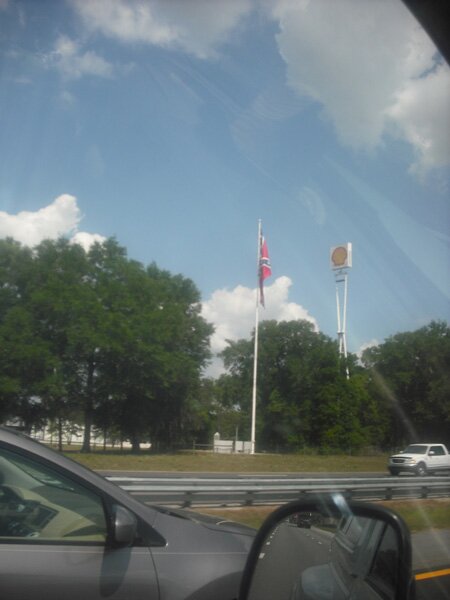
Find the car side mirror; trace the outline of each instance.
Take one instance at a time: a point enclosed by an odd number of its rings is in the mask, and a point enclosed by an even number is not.
[[[414,599],[414,580],[412,574],[412,558],[410,534],[404,521],[392,511],[366,503],[349,502],[340,494],[308,497],[275,510],[263,524],[253,543],[242,578],[239,600],[291,600],[368,599],[389,598],[393,600]]]
[[[113,545],[118,546],[130,546],[135,541],[137,530],[137,519],[129,510],[122,506],[118,505],[113,505]]]

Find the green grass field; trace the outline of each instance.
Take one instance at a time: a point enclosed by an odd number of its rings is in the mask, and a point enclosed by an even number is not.
[[[347,472],[386,472],[387,456],[372,456],[314,455],[316,456],[297,454],[282,455],[274,454],[238,455],[226,455],[203,452],[186,452],[174,454],[155,455],[147,452],[135,455],[129,453],[115,451],[83,453],[76,451],[68,451],[65,455],[95,470],[117,470],[167,472],[261,473],[324,473]]]

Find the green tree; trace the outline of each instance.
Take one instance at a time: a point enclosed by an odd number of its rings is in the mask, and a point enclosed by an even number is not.
[[[0,247],[0,372],[1,416],[20,416],[29,428],[44,417],[58,424],[61,440],[65,422],[81,417],[84,425],[84,450],[90,450],[91,429],[96,427],[131,439],[135,450],[143,438],[151,439],[153,443],[167,446],[188,433],[184,424],[185,408],[199,385],[201,370],[209,356],[209,338],[213,329],[200,316],[200,295],[192,281],[179,275],[174,276],[152,264],[147,269],[141,263],[128,259],[126,252],[113,238],[96,244],[87,252],[80,246],[62,239],[55,241],[44,241],[30,252],[11,240],[3,241]]]
[[[154,447],[165,448],[178,443],[182,435],[186,436],[183,416],[185,407],[199,383],[201,370],[209,356],[209,338],[213,329],[200,316],[199,292],[191,280],[160,270],[154,263],[145,270],[139,263],[130,261],[122,265],[120,277],[114,279],[114,293],[107,304],[112,308],[109,331],[113,333],[105,352],[101,354],[102,365],[100,370],[105,374],[110,392],[109,396],[103,395],[104,399],[112,406],[119,426],[124,436],[130,439],[134,450],[138,450],[140,441],[151,440]]]
[[[393,447],[400,446],[407,442],[433,440],[449,442],[450,420],[450,330],[446,322],[434,322],[413,332],[400,333],[390,337],[381,345],[367,349],[363,355],[363,362],[370,372],[370,381],[371,393],[385,409],[387,424],[384,444]]]
[[[293,450],[309,446],[313,447],[324,446],[331,448],[356,449],[365,444],[372,443],[373,432],[371,427],[366,425],[365,414],[370,411],[369,424],[378,418],[376,408],[369,400],[366,381],[360,376],[347,380],[344,367],[340,359],[336,342],[324,334],[316,332],[312,324],[306,321],[277,322],[266,321],[259,326],[257,436],[260,445],[267,449],[282,449]],[[237,378],[241,389],[245,391],[242,409],[248,415],[252,386],[253,340],[240,340],[229,344],[223,353],[224,362],[232,377]],[[349,364],[353,375],[357,375],[354,359],[350,357]]]
[[[33,256],[30,250],[10,239],[0,240],[0,419],[5,420],[11,417],[17,417],[23,421],[25,428],[29,431],[33,425],[41,422],[45,415],[45,409],[39,396],[45,389],[45,381],[52,369],[51,353],[48,344],[40,337],[37,325],[29,303],[32,288],[30,284],[33,267]]]
[[[36,321],[40,337],[47,341],[58,365],[50,382],[50,390],[42,396],[47,407],[49,419],[56,420],[70,419],[77,411],[83,414],[85,436],[83,450],[88,451],[90,447],[90,437],[93,420],[93,407],[95,402],[97,373],[96,369],[97,353],[103,342],[105,329],[104,311],[92,282],[92,270],[86,253],[81,246],[60,239],[55,242],[46,240],[36,247],[30,299],[30,306]]]

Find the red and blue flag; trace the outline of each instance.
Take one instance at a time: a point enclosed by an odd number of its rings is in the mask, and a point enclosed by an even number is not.
[[[260,240],[260,249],[259,268],[259,272],[260,300],[262,306],[265,307],[264,294],[264,288],[263,284],[265,279],[269,277],[272,273],[270,260],[268,252],[267,244],[263,235],[261,235]]]

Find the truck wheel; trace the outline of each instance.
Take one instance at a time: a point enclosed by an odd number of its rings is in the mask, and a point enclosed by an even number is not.
[[[397,469],[393,468],[389,468],[389,471],[392,476],[395,476],[399,474],[399,471]]]
[[[427,468],[425,464],[423,463],[419,463],[416,468],[416,475],[421,476],[425,476],[427,473]]]

